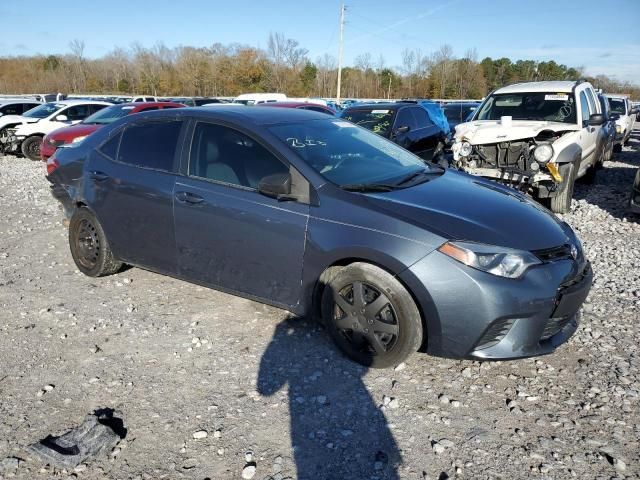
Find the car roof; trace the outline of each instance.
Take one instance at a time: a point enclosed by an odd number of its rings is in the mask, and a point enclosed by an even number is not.
[[[30,99],[16,98],[0,98],[0,105],[17,104],[29,103],[32,104],[40,104],[43,103],[37,100]]]
[[[352,104],[344,110],[373,109],[396,109],[400,108],[404,106],[416,106],[416,103],[408,102],[400,102],[396,103],[392,102],[386,103],[362,103]]]
[[[239,105],[235,106],[225,106],[227,105],[214,108],[208,107],[193,107],[181,109],[176,109],[158,110],[140,113],[135,116],[136,119],[155,118],[159,117],[166,118],[173,118],[185,116],[216,120],[226,120],[237,123],[259,125],[269,125],[300,122],[305,121],[322,119],[327,120],[331,119],[325,113],[315,112],[310,110],[291,108],[257,108],[250,106]]]
[[[317,103],[309,102],[285,101],[279,101],[275,102],[262,103],[255,105],[258,106],[263,107],[267,106],[282,107],[294,108],[306,106],[315,106],[327,109],[327,107],[323,105]]]
[[[73,99],[68,100],[64,100],[47,102],[53,104],[71,106],[69,105],[88,104],[107,105],[105,106],[113,105],[113,103],[104,101],[93,100]]]
[[[547,92],[570,93],[577,84],[577,81],[542,81],[538,82],[527,82],[510,85],[497,89],[494,93],[498,94],[509,93],[538,92]]]

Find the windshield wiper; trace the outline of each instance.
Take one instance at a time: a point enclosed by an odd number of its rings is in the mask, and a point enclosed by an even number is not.
[[[398,188],[401,185],[406,184],[415,180],[419,183],[422,183],[426,181],[430,180],[430,176],[441,172],[434,172],[426,169],[424,170],[418,170],[408,174],[397,181],[393,185]],[[441,170],[444,171],[444,169]]]
[[[356,192],[381,192],[390,191],[396,188],[392,185],[380,184],[369,184],[364,183],[360,184],[345,184],[340,186],[340,188],[347,191]]]

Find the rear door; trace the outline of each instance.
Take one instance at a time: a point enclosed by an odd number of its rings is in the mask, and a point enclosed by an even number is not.
[[[421,107],[418,106],[409,108],[415,119],[416,129],[414,152],[426,160],[431,160],[441,138],[441,133],[440,128],[435,125],[430,119],[426,110]]]
[[[116,256],[129,263],[165,273],[177,273],[175,238],[173,219],[173,195],[176,167],[179,160],[183,121],[171,119],[130,123],[91,154],[86,174],[85,197],[97,216]]]
[[[264,196],[257,191],[258,182],[267,175],[288,172],[292,168],[265,145],[247,134],[229,126],[200,121],[194,125],[190,150],[184,154],[188,164],[187,175],[178,178],[175,189],[175,217],[176,239],[181,276],[215,287],[241,293],[283,305],[295,305],[300,300],[303,258],[310,205],[293,201],[282,201]]]

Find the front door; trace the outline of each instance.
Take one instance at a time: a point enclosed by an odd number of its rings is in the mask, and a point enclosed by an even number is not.
[[[92,153],[89,160],[85,198],[97,216],[116,256],[125,262],[165,273],[177,273],[177,266],[173,212],[173,198],[176,167],[179,157],[179,141],[183,121],[165,120],[131,124]]]
[[[290,168],[264,146],[244,133],[229,127],[205,122],[195,124],[189,156],[188,175],[177,179],[175,187],[175,226],[180,276],[205,284],[263,299],[282,305],[294,306],[300,298],[303,261],[309,205],[293,201],[279,201],[258,193],[257,188],[260,179],[271,174],[288,172]]]

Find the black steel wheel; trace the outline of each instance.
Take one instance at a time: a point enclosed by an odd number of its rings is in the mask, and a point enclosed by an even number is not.
[[[422,339],[422,323],[418,310],[409,293],[394,277],[384,270],[366,263],[355,263],[341,269],[324,288],[322,300],[322,311],[323,319],[332,337],[340,349],[349,357],[361,364],[377,368],[383,368],[397,365],[403,361],[420,346]]]
[[[42,138],[38,136],[32,136],[27,138],[22,142],[21,146],[21,150],[24,156],[33,161],[41,160],[40,149]]]
[[[79,270],[88,276],[95,277],[103,276],[115,273],[121,268],[122,264],[114,258],[103,230],[94,215],[87,208],[79,208],[74,213],[69,223],[69,241],[71,253],[74,261]]]

